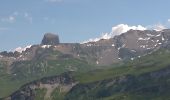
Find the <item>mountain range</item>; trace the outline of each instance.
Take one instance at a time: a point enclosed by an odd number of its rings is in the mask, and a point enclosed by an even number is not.
[[[102,39],[97,41],[84,43],[60,43],[59,36],[51,33],[46,33],[43,38],[41,43],[36,45],[27,46],[26,48],[18,48],[13,52],[9,52],[5,51],[0,53],[0,97],[3,100],[138,100],[168,100],[170,97],[168,94],[170,93],[170,86],[169,82],[170,74],[170,63],[169,59],[170,55],[170,29],[165,29],[160,31],[152,30],[130,30],[126,32],[108,39]]]

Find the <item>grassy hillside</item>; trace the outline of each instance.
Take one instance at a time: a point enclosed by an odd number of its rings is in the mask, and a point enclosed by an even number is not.
[[[6,65],[3,65],[3,63],[0,63],[0,98],[8,96],[12,93],[17,90],[23,85],[34,80],[36,80],[45,77],[51,76],[58,75],[64,72],[70,71],[81,72],[85,72],[94,68],[96,67],[89,65],[84,61],[71,57],[68,55],[61,54],[61,53],[57,51],[53,51],[49,49],[39,49],[41,50],[37,51],[36,57],[32,60],[28,61],[21,61],[13,63],[13,65],[11,65],[12,70],[11,68],[10,74],[7,73],[5,67],[6,69]]]
[[[169,100],[170,86],[170,79],[169,81],[170,73],[170,51],[168,50],[160,50],[156,52],[154,52],[154,53],[126,63],[123,66],[104,70],[98,70],[89,72],[85,74],[77,75],[76,77],[80,82],[80,84],[79,84],[73,88],[72,89],[66,96],[65,100],[76,100],[74,99],[81,100]]]
[[[84,61],[70,57],[66,57],[62,58],[63,55],[59,53],[52,53],[52,56],[44,56],[46,57],[38,56],[39,60],[26,61],[13,64],[16,66],[12,70],[13,74],[10,75],[5,73],[1,73],[0,82],[0,97],[4,97],[7,96],[16,90],[24,84],[34,80],[49,76],[58,75],[64,72],[70,71],[74,71],[74,78],[80,83],[75,86],[67,93],[60,92],[57,87],[52,93],[50,98],[53,100],[94,100],[152,100],[168,100],[170,91],[170,79],[169,81],[170,75],[170,51],[168,50],[162,49],[146,56],[139,58],[134,59],[136,60],[126,62],[123,64],[119,64],[105,67],[101,68],[89,65]],[[36,91],[37,92],[36,96],[37,100],[42,99],[44,94],[45,94],[46,90],[41,89]],[[1,64],[1,70],[5,69]],[[56,57],[54,60],[54,56]]]
[[[127,62],[120,66],[120,65],[117,67],[101,70],[97,70],[89,72],[84,74],[78,75],[76,76],[77,80],[81,82],[82,83],[86,83],[93,82],[106,79],[114,78],[119,76],[130,75],[136,75],[134,76],[140,75],[144,73],[146,73],[159,70],[164,68],[169,67],[170,63],[170,51],[168,50],[160,50],[158,51],[153,53],[146,56],[140,57],[142,58],[138,58],[133,61],[131,61]]]

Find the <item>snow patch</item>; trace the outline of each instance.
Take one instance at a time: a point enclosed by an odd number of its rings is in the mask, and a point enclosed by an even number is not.
[[[117,59],[121,60],[123,59],[119,58]]]
[[[157,37],[162,36],[160,35],[162,34],[158,34],[158,35],[155,36]]]
[[[135,50],[131,50],[133,52],[137,52]]]
[[[45,48],[50,48],[52,46],[50,45],[43,45],[40,47]]]
[[[23,55],[20,55],[19,58],[23,57]]]
[[[150,41],[154,42],[156,41],[152,40]]]
[[[146,48],[146,46],[144,45],[139,46],[142,48]]]
[[[135,58],[131,58],[132,62],[134,59]]]
[[[93,44],[87,44],[86,46],[91,47],[89,46],[93,46]]]
[[[138,40],[149,40],[151,38],[149,37],[147,38],[138,38]]]
[[[162,41],[166,40],[165,39],[162,35]]]
[[[150,37],[152,37],[156,35],[148,34],[146,35]]]
[[[116,45],[112,44],[113,47]]]
[[[127,45],[125,44],[123,44],[122,47],[123,48]]]
[[[118,50],[122,49],[120,48],[119,46]]]
[[[27,46],[22,48],[23,47],[16,47],[18,48],[14,49],[14,53],[16,51],[20,53],[21,53],[26,50],[26,49],[31,48],[32,45]]]
[[[99,64],[99,61],[96,61],[96,64]]]
[[[156,47],[157,45],[158,44],[153,45]]]

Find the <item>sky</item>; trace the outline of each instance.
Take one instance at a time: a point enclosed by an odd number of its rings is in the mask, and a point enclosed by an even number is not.
[[[140,25],[146,27],[153,27],[157,25],[161,25],[165,27],[170,27],[170,17],[169,8],[170,0],[0,0],[0,51],[7,50],[9,51],[21,46],[22,47],[33,44],[39,44],[43,37],[44,33],[49,32],[54,33],[59,35],[61,42],[65,43],[69,43],[82,42],[89,39],[99,37],[103,33],[111,32],[114,26],[122,24],[133,26]]]

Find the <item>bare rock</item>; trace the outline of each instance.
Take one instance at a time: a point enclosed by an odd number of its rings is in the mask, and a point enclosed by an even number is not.
[[[44,36],[43,41],[42,39],[41,45],[55,45],[59,44],[59,36],[55,34],[50,33],[46,33]]]

